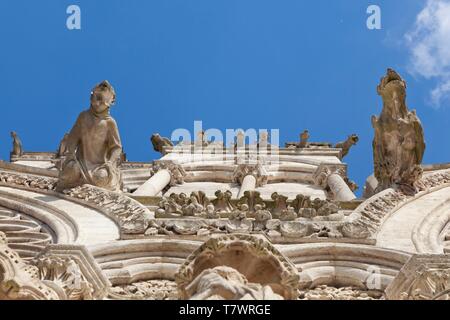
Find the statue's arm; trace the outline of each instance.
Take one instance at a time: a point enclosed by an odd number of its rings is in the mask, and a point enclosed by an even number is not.
[[[111,119],[109,122],[109,140],[110,156],[109,161],[114,163],[118,163],[120,161],[122,150],[122,145],[117,125],[115,121],[116,120]]]
[[[81,127],[82,118],[82,114],[80,114],[77,119],[76,123],[75,124],[72,128],[67,139],[67,143],[66,148],[68,154],[71,155],[75,155],[75,153],[78,147],[81,137],[82,130]]]

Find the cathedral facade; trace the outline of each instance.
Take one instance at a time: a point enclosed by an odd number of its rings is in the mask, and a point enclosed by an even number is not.
[[[108,110],[115,103],[115,90],[109,82],[103,81],[92,89],[90,109],[82,112],[70,131],[62,140],[57,152],[25,152],[17,132],[12,132],[13,145],[10,161],[0,161],[0,299],[77,300],[105,299],[112,300],[140,299],[157,300],[191,299],[196,300],[450,300],[450,164],[422,164],[422,158],[426,148],[423,129],[418,116],[406,106],[406,82],[393,70],[389,69],[376,90],[384,103],[380,115],[372,117],[374,171],[368,175],[362,198],[355,195],[356,185],[348,176],[345,158],[359,139],[354,133],[342,142],[311,142],[307,129],[300,134],[299,141],[276,145],[268,133],[260,133],[256,141],[248,142],[243,132],[238,132],[232,144],[209,140],[203,132],[198,132],[195,141],[174,142],[155,133],[151,138],[153,148],[162,156],[153,162],[133,162],[126,159],[120,137],[120,131]]]

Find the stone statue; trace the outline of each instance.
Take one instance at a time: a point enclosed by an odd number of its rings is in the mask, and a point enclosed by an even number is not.
[[[114,191],[120,191],[122,183],[121,178],[121,174],[119,168],[122,151],[121,141],[117,125],[114,119],[110,116],[109,109],[114,104],[116,95],[114,89],[107,81],[103,81],[94,88],[91,94],[91,105],[89,110],[84,111],[80,114],[67,139],[67,153],[66,158],[59,176],[57,188],[60,191],[85,184],[88,184]]]
[[[307,147],[309,136],[310,138],[309,132],[308,130],[304,130],[300,135],[300,142],[298,146],[300,148],[305,148]]]
[[[342,149],[342,153],[341,157],[342,159],[349,153],[350,149],[353,145],[356,145],[359,140],[359,137],[355,134],[351,134],[353,135],[348,136],[347,140],[336,144],[335,147],[336,148]]]
[[[151,136],[151,141],[153,145],[154,151],[161,153],[163,156],[164,154],[165,156],[164,147],[173,147],[173,143],[169,139],[165,137],[161,137],[158,133],[156,133]]]
[[[59,158],[63,156],[67,153],[67,143],[69,135],[70,134],[66,133],[60,143],[59,148],[58,146],[57,157]]]
[[[13,148],[11,154],[12,156],[16,156],[19,157],[23,155],[23,148],[22,143],[16,132],[13,131],[10,133],[13,140]]]
[[[272,288],[268,285],[264,285],[256,283],[249,283],[245,276],[233,268],[226,266],[218,266],[213,268],[203,270],[192,282],[186,289],[186,291],[191,300],[284,300],[283,297],[273,292]]]
[[[406,104],[406,82],[393,69],[388,69],[385,77],[381,79],[381,82],[377,88],[377,92],[383,98],[383,108],[380,117],[372,116],[372,125],[375,131],[375,136],[373,142],[374,164],[374,174],[378,182],[376,193],[383,190],[396,185],[400,186],[404,190],[410,192],[415,192],[414,183],[421,177],[422,171],[420,166],[425,149],[424,135],[421,123],[417,116],[415,111],[408,111]]]

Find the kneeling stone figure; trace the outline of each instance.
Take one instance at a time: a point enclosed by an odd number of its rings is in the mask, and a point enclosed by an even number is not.
[[[91,104],[89,110],[84,111],[80,114],[67,139],[67,150],[66,159],[60,172],[57,186],[57,190],[60,191],[85,184],[88,184],[114,191],[120,191],[122,186],[121,174],[119,167],[121,159],[122,147],[118,129],[116,122],[110,115],[109,111],[111,106],[114,104],[116,95],[114,89],[107,81],[103,81],[93,89],[90,100]]]

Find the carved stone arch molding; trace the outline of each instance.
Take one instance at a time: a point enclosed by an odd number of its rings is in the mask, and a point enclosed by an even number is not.
[[[190,299],[192,295],[188,290],[189,285],[206,270],[211,270],[218,267],[229,268],[236,271],[246,279],[250,283],[256,283],[265,286],[270,286],[274,293],[279,295],[285,299],[296,299],[298,294],[297,290],[299,282],[299,277],[297,268],[277,249],[268,241],[263,237],[240,234],[233,234],[214,237],[207,241],[190,255],[179,269],[175,277],[182,299]]]
[[[357,228],[366,228],[370,234],[369,239],[376,240],[376,246],[417,253],[444,253],[445,233],[449,226],[450,220],[450,170],[441,170],[426,174],[414,184],[419,192],[412,194],[406,193],[398,188],[392,188],[382,191],[363,202],[349,217],[347,224],[347,229]]]

